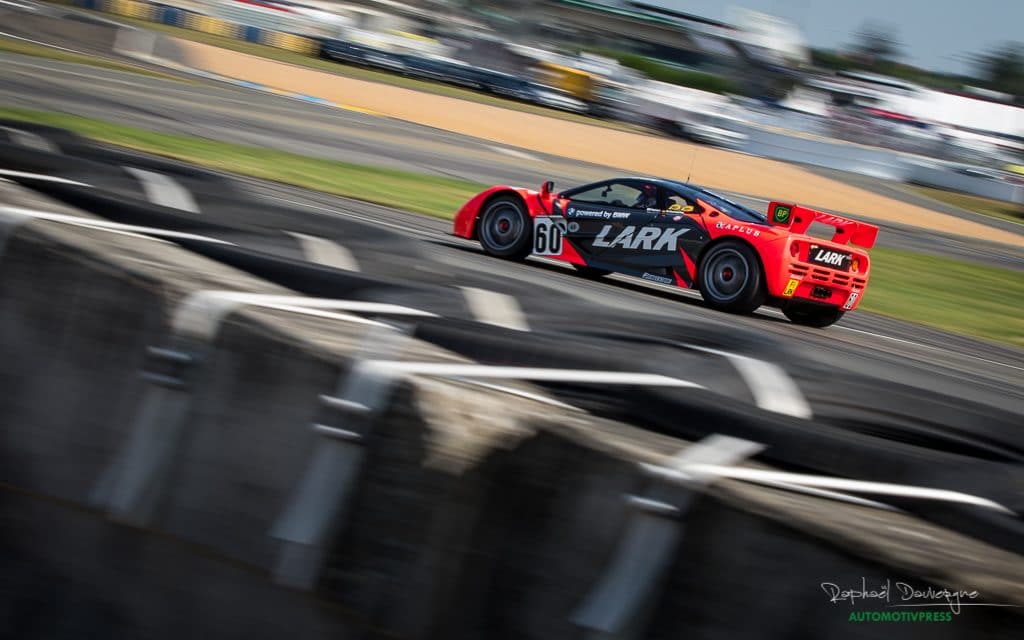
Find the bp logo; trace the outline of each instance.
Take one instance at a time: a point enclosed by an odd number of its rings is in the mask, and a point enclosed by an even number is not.
[[[788,223],[791,215],[791,211],[790,207],[777,205],[773,212],[773,218],[775,222],[782,224]]]

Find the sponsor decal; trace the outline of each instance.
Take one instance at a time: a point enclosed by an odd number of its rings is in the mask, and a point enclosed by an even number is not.
[[[800,281],[797,279],[790,279],[787,284],[784,290],[782,295],[785,297],[792,297],[794,294],[798,286]]]
[[[760,233],[758,229],[744,225],[730,223],[716,222],[716,228],[740,233],[754,237],[759,237]]]
[[[813,244],[809,246],[808,257],[808,261],[814,264],[828,267],[845,271],[849,270],[851,255],[848,253],[820,247],[819,245]]]
[[[612,211],[603,209],[599,210],[582,209],[578,209],[574,207],[570,207],[567,211],[567,215],[570,217],[586,219],[595,219],[614,220],[626,219],[630,217],[631,213],[627,212]]]
[[[787,206],[777,205],[773,211],[773,221],[780,224],[788,224],[791,214],[791,208]]]
[[[689,228],[642,227],[638,229],[634,225],[627,226],[612,239],[607,238],[613,229],[613,225],[605,225],[593,242],[593,246],[606,248],[621,247],[625,249],[641,249],[651,251],[673,251],[677,249],[680,236],[688,232]]]
[[[645,272],[641,277],[646,280],[652,281],[665,284],[674,284],[674,281],[670,278],[658,275]]]
[[[843,306],[843,310],[848,310],[852,309],[857,300],[859,296],[859,291],[855,290],[850,293],[850,294],[846,302]]]

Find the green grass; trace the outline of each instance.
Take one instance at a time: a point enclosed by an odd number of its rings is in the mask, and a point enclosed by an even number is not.
[[[99,57],[75,53],[16,39],[0,36],[0,52],[6,52],[72,63],[113,70],[138,74],[169,80],[185,82],[189,81],[172,75],[158,72],[143,67]]]
[[[484,186],[461,180],[313,158],[284,152],[179,135],[165,134],[78,116],[0,106],[0,118],[18,119],[68,129],[95,139],[220,170],[276,181],[447,219],[469,198]],[[1024,273],[904,251],[877,248],[872,251],[872,280],[860,308],[909,321],[1024,347]]]
[[[952,205],[962,209],[1001,219],[1024,224],[1024,205],[1017,204],[934,188],[916,185],[908,185],[907,188],[920,195]],[[1020,186],[1021,192],[1024,193],[1024,186]]]
[[[876,248],[871,251],[872,270],[871,279],[860,309],[874,312],[958,333],[967,334],[1024,347],[1024,273],[934,256],[890,249]]]
[[[181,38],[272,60],[315,69],[350,78],[391,85],[513,110],[626,131],[641,131],[641,127],[618,122],[605,120],[536,105],[510,100],[471,90],[341,63],[250,42],[122,16],[108,16],[112,19]]]
[[[16,108],[0,107],[0,118],[16,119],[67,129],[97,140],[192,163],[210,168],[284,183],[429,215],[450,218],[468,198],[483,189],[484,185],[456,179],[314,158],[286,152],[222,142],[196,137],[161,133],[72,115]]]

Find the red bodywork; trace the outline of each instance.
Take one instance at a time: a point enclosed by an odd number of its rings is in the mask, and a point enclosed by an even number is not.
[[[698,198],[699,212],[685,214],[700,223],[711,238],[705,247],[724,237],[738,238],[753,247],[761,258],[767,291],[771,299],[778,303],[796,299],[853,310],[859,305],[870,275],[870,260],[865,249],[873,247],[879,227],[797,205],[773,202],[768,206],[768,223],[754,223],[735,219]],[[490,198],[516,193],[523,201],[531,218],[551,215],[558,194],[507,186],[493,186],[469,200],[455,216],[453,234],[475,240],[477,218]],[[809,258],[813,248],[813,252],[843,252],[852,255],[849,271],[813,263]],[[581,266],[586,263],[570,242],[563,242],[562,254],[548,257]],[[700,255],[695,259],[683,252],[683,258],[690,282],[694,282],[700,263]],[[833,231],[830,240],[807,235],[808,228],[814,223],[831,227]],[[777,210],[790,212],[784,221],[774,219]],[[687,287],[687,282],[677,274],[675,279],[678,286]]]

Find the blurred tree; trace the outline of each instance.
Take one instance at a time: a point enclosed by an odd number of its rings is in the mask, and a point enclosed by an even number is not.
[[[888,68],[893,66],[898,59],[902,57],[901,46],[898,40],[896,28],[890,25],[872,21],[867,21],[861,28],[852,47],[852,54],[868,67],[875,70],[884,72]]]
[[[1024,95],[1024,46],[1020,43],[1005,43],[991,51],[974,57],[974,65],[979,77],[983,82],[986,88],[1020,97]]]

